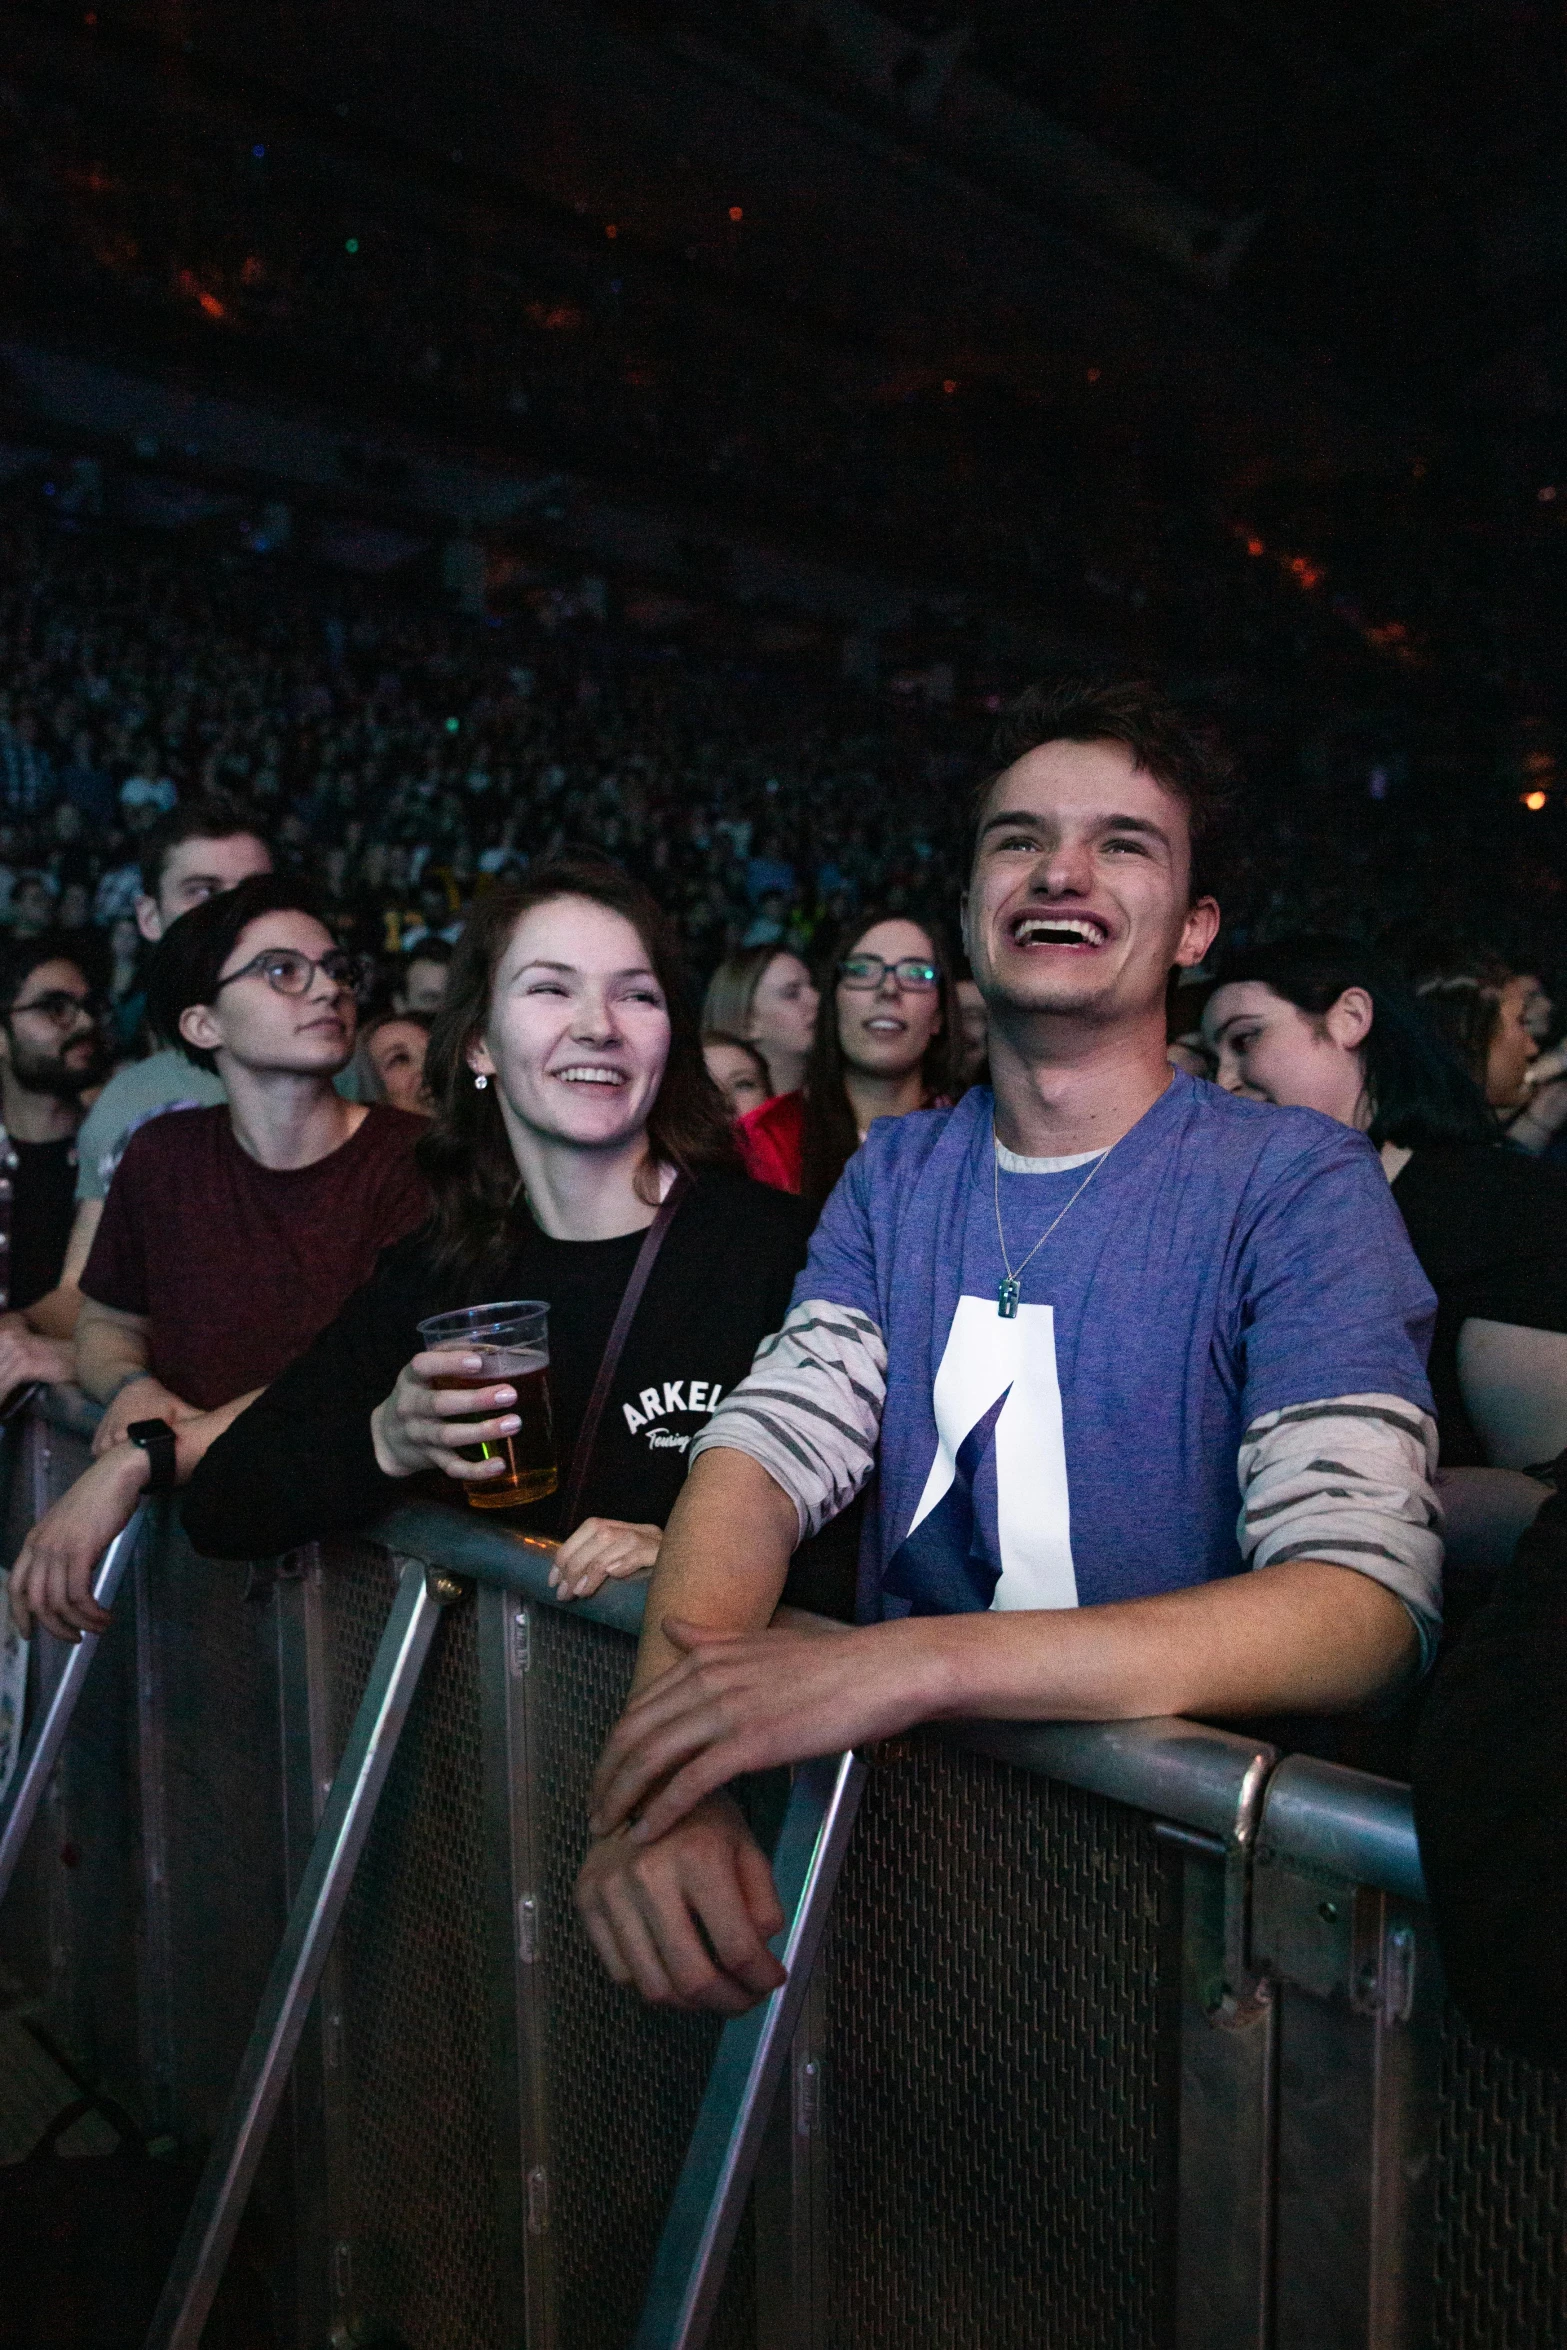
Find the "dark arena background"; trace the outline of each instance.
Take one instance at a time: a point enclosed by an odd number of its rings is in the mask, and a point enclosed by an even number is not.
[[[1567,1061],[1567,14],[1555,0],[807,0],[0,0],[0,960],[22,990],[32,938],[87,980],[114,1066],[147,1053],[155,828],[215,794],[237,804],[357,967],[366,1021],[432,1014],[464,925],[544,859],[586,850],[644,882],[680,934],[696,1003],[735,957],[797,956],[830,989],[862,911],[953,940],[998,716],[1038,678],[1153,677],[1181,712],[1215,721],[1241,772],[1216,947],[1169,1035],[1191,1039],[1221,957],[1326,933],[1419,987],[1512,999],[1547,1075],[1493,1091],[1460,1016],[1446,1029],[1495,1150],[1539,1162],[1542,1241],[1509,1305],[1453,1310],[1567,1343],[1567,1100],[1526,1140]],[[235,1567],[200,1557],[156,1485],[118,1553],[113,1615],[80,1649],[0,1619],[0,2350],[1088,2350],[1560,2350],[1567,2337],[1567,2026],[1503,2029],[1452,1988],[1412,1809],[1415,1701],[1342,1725],[1243,1717],[949,1727],[750,1784],[790,1918],[791,1986],[739,2024],[646,2008],[602,1974],[572,1905],[592,1769],[626,1696],[643,1583],[610,1579],[572,1611],[548,1581],[553,1542],[442,1504],[422,1482],[394,1516]],[[8,1563],[90,1466],[100,1384],[0,1296],[0,1530]],[[1491,1598],[1539,1492],[1501,1539],[1449,1537],[1448,1648]],[[1551,1937],[1566,1919],[1567,1755],[1553,1757],[1534,1861]],[[1554,1490],[1567,1419],[1548,1444],[1474,1439],[1461,1467]],[[70,1158],[49,1293],[72,1290]],[[356,1103],[404,1102],[364,1042]],[[729,1277],[714,1266],[681,1304],[698,1318]]]

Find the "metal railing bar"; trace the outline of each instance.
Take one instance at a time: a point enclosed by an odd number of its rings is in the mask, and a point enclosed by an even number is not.
[[[221,2128],[215,2139],[147,2339],[147,2350],[196,2350],[317,1989],[443,1608],[461,1591],[418,1561],[406,1563],[345,1748]]]
[[[4,1899],[52,1771],[58,1759],[102,1635],[84,1632],[78,1642],[69,1648],[57,1685],[32,1728],[20,1757],[7,1804],[0,1811],[0,1902]],[[146,1516],[144,1503],[106,1549],[93,1580],[93,1596],[105,1613],[110,1613],[136,1550]],[[39,1637],[52,1640],[52,1635],[40,1632]]]
[[[1268,1744],[1185,1719],[1172,1717],[1104,1723],[972,1721],[953,1725],[944,1734],[992,1757],[1225,1839],[1242,1832],[1256,1802],[1258,1766],[1266,1773],[1277,1760],[1277,1750]]]
[[[851,1753],[803,1764],[797,1771],[774,1857],[774,1877],[789,1922],[771,1946],[788,1970],[786,1983],[757,2009],[725,2026],[660,2243],[632,2350],[701,2350],[715,2311],[729,2256],[829,1912],[865,1776],[865,1766]]]
[[[1337,1877],[1422,1903],[1427,1899],[1409,1788],[1400,1783],[1304,1756],[1292,1756],[1274,1770],[1266,1792],[1258,1841],[1284,1868],[1298,1862],[1330,1871]]]
[[[550,1605],[636,1637],[641,1628],[647,1582],[608,1580],[589,1599],[562,1601],[547,1579],[559,1544],[550,1539],[483,1526],[475,1512],[434,1502],[402,1506],[369,1530],[366,1537],[399,1554],[416,1557],[460,1577]]]
[[[945,1726],[940,1732],[992,1757],[1221,1838],[1248,1842],[1257,1832],[1261,1798],[1272,1804],[1275,1767],[1290,1774],[1281,1787],[1301,1787],[1289,1813],[1303,1812],[1304,1857],[1319,1856],[1348,1876],[1365,1867],[1368,1881],[1417,1900],[1425,1898],[1407,1791],[1397,1783],[1301,1757],[1279,1766],[1276,1747],[1185,1718],[1168,1717],[1106,1723],[973,1721]],[[540,1538],[510,1534],[476,1523],[475,1514],[433,1502],[396,1510],[375,1532],[388,1546],[469,1578],[575,1612],[633,1636],[641,1629],[646,1582],[606,1582],[590,1599],[562,1603],[547,1581],[556,1546]],[[1281,1843],[1283,1826],[1270,1830],[1270,1842]],[[1340,1827],[1332,1826],[1335,1802],[1343,1815]]]

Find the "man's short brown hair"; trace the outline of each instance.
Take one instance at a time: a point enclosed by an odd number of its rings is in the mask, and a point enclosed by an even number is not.
[[[974,789],[969,813],[977,830],[998,776],[1023,756],[1054,741],[1119,743],[1130,752],[1136,765],[1185,806],[1189,824],[1192,900],[1215,891],[1216,851],[1236,802],[1238,779],[1235,763],[1210,724],[1187,714],[1162,688],[1144,678],[1073,676],[1029,687],[1001,714],[991,743],[992,768]]]

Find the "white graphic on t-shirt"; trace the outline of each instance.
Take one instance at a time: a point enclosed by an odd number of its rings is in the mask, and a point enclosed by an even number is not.
[[[994,1298],[960,1296],[933,1389],[938,1448],[908,1532],[912,1534],[952,1487],[959,1447],[1000,1396],[1010,1390],[996,1423],[994,1435],[1001,1573],[991,1604],[997,1610],[1074,1607],[1079,1603],[1070,1540],[1070,1507],[1052,1306],[1022,1304],[1014,1319],[997,1315]]]
[[[634,1434],[647,1427],[649,1422],[665,1420],[673,1414],[707,1416],[712,1413],[724,1391],[722,1383],[699,1379],[667,1380],[639,1391],[634,1403],[623,1401],[621,1407],[629,1432]],[[651,1432],[647,1440],[650,1445],[668,1448],[674,1439]],[[688,1436],[680,1440],[682,1448],[691,1440]]]

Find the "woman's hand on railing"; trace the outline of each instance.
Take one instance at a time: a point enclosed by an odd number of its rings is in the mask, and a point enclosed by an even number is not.
[[[455,1348],[420,1352],[404,1367],[391,1394],[373,1411],[370,1422],[376,1462],[386,1476],[407,1477],[432,1468],[459,1480],[477,1482],[505,1474],[507,1465],[503,1456],[482,1460],[466,1459],[459,1448],[497,1442],[519,1430],[515,1389],[507,1383],[485,1388],[466,1383],[482,1370],[482,1358]],[[498,1415],[485,1420],[473,1416],[485,1410]],[[445,1387],[439,1381],[460,1382]]]
[[[627,1579],[648,1573],[656,1563],[663,1529],[650,1525],[592,1517],[583,1521],[560,1546],[549,1580],[563,1602],[592,1595],[606,1579]]]
[[[75,1643],[84,1631],[102,1633],[110,1618],[92,1599],[92,1583],[103,1553],[132,1517],[150,1471],[147,1456],[138,1448],[123,1444],[93,1464],[30,1530],[10,1571],[9,1592],[11,1614],[23,1638],[30,1635],[34,1622],[64,1641]]]

